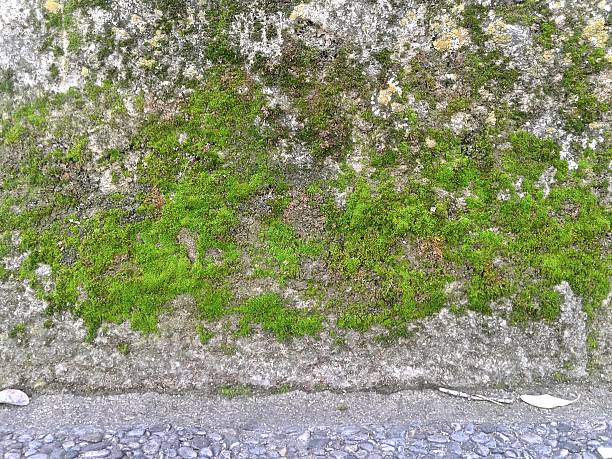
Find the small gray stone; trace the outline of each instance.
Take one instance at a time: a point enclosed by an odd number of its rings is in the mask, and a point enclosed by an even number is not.
[[[156,424],[152,426],[147,429],[152,433],[155,433],[164,432],[167,430],[169,425],[167,424]]]
[[[456,431],[451,434],[451,439],[460,443],[467,441],[470,437],[469,435],[462,431]]]
[[[142,446],[142,449],[145,454],[152,455],[156,454],[159,451],[161,444],[160,440],[156,439],[157,438],[153,438],[149,440]]]
[[[308,448],[317,450],[319,449],[323,449],[329,444],[330,440],[329,438],[311,438],[308,443]]]
[[[185,459],[193,459],[197,457],[197,454],[195,450],[190,447],[186,447],[184,446],[178,449],[178,455]]]
[[[101,449],[103,450],[97,450],[82,452],[80,453],[80,457],[85,458],[101,458],[106,457],[110,455],[110,451],[105,449]]]
[[[67,450],[75,446],[77,444],[72,440],[67,440],[62,443],[62,447],[66,450]]]
[[[202,457],[213,457],[213,453],[211,449],[208,447],[204,447],[206,448],[202,448],[199,452],[199,455]]]
[[[448,443],[449,439],[445,436],[440,434],[434,434],[427,437],[428,440],[433,443]]]
[[[471,436],[471,440],[479,444],[484,444],[490,441],[491,437],[483,432],[479,432]]]
[[[56,448],[58,449],[54,449],[50,454],[50,459],[64,459],[66,455],[66,453],[64,449],[62,448]]]
[[[145,435],[145,429],[143,428],[138,428],[130,430],[126,434],[126,436],[131,437],[141,437]]]
[[[102,442],[93,443],[83,446],[81,449],[82,452],[98,451],[109,447],[112,444],[108,441],[100,441]]]
[[[533,444],[542,443],[543,441],[542,437],[541,436],[531,432],[528,432],[520,436],[520,439],[529,444]]]
[[[577,453],[581,452],[582,448],[578,443],[570,441],[564,441],[559,444],[559,447],[563,449],[567,449],[568,451],[573,453]]]
[[[6,389],[1,391],[0,392],[0,404],[5,404],[17,406],[24,406],[28,405],[30,401],[28,396],[22,391],[14,389]]]
[[[448,447],[451,452],[455,454],[460,455],[463,453],[461,446],[458,442],[453,441],[449,443]]]
[[[96,443],[100,442],[103,438],[103,433],[101,432],[90,432],[80,436],[79,438],[81,441],[85,441],[91,443]]]
[[[205,437],[201,436],[197,435],[199,436],[194,436],[194,437],[190,442],[193,447],[198,449],[202,449],[206,447],[210,446],[210,440],[209,440]]]

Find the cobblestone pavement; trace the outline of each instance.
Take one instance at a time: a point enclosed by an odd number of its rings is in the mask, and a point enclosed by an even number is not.
[[[150,457],[183,458],[187,459],[216,457],[231,458],[323,457],[340,458],[421,457],[470,458],[488,457],[495,458],[519,458],[562,457],[588,459],[601,457],[606,448],[612,448],[612,420],[582,421],[515,424],[476,423],[424,423],[412,422],[402,425],[343,426],[330,428],[318,427],[304,429],[288,428],[275,430],[263,430],[254,426],[237,429],[204,429],[180,427],[167,424],[135,427],[121,430],[98,430],[94,428],[77,428],[67,432],[53,432],[34,436],[23,433],[0,430],[0,457],[11,459],[26,457],[34,459]]]

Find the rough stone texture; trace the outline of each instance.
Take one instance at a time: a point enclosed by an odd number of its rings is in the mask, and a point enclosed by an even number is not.
[[[271,432],[263,427],[252,425],[247,428],[219,428],[212,430],[193,427],[167,425],[163,430],[152,432],[145,428],[139,437],[126,435],[126,429],[110,430],[104,435],[109,439],[103,445],[72,441],[72,446],[40,447],[40,440],[17,441],[18,433],[9,431],[3,434],[0,449],[6,459],[17,457],[22,453],[33,459],[76,457],[86,458],[121,457],[178,457],[189,459],[212,457],[261,458],[278,457],[305,457],[322,456],[336,458],[362,457],[373,458],[393,457],[397,458],[430,457],[474,458],[485,457],[501,458],[530,457],[566,457],[570,452],[581,459],[606,458],[611,445],[612,423],[602,420],[598,422],[580,422],[565,424],[565,429],[560,433],[559,422],[500,424],[493,425],[491,434],[483,434],[481,424],[453,423],[430,424],[419,422],[395,425],[331,426],[316,425],[306,430],[288,426],[279,431]],[[79,431],[53,433],[61,438],[79,440]],[[452,442],[448,439],[461,433],[470,438],[466,431],[471,433],[471,440],[464,442]],[[206,440],[210,447],[195,447],[200,439]],[[568,442],[567,438],[577,438],[577,441]]]
[[[612,383],[612,311],[608,297],[596,319],[589,324],[580,299],[565,281],[556,286],[563,299],[559,321],[512,325],[504,312],[509,305],[503,300],[491,306],[498,315],[487,316],[471,311],[456,315],[447,307],[435,315],[409,323],[406,336],[387,344],[373,339],[380,329],[364,333],[346,332],[341,346],[328,325],[319,338],[300,338],[281,343],[262,333],[240,338],[227,337],[220,323],[213,331],[218,333],[203,347],[194,331],[197,321],[195,308],[188,298],[178,298],[160,321],[159,334],[143,335],[130,329],[129,324],[105,324],[91,344],[85,342],[86,330],[81,320],[62,312],[49,329],[44,304],[26,282],[0,280],[0,387],[16,386],[40,392],[61,390],[113,392],[139,390],[170,391],[206,390],[227,385],[270,389],[284,384],[304,388],[358,389],[419,387],[439,384],[460,386],[507,385],[587,377]],[[183,76],[199,80],[210,64],[204,52],[207,2],[186,0],[182,4],[187,13],[179,18],[146,0],[114,0],[110,9],[91,7],[75,11],[75,28],[85,39],[78,52],[71,52],[69,31],[50,27],[46,16],[66,6],[61,1],[9,0],[0,4],[0,75],[12,84],[10,97],[0,93],[0,108],[5,112],[18,103],[46,93],[64,93],[71,87],[82,90],[90,74],[98,84],[109,77],[125,84],[118,90],[128,113],[116,120],[117,126],[91,129],[88,143],[97,161],[107,149],[129,146],[129,138],[141,120],[134,107],[136,96],[142,89],[145,113],[158,113],[171,120],[178,102],[188,91],[181,83]],[[421,1],[394,1],[315,0],[308,3],[254,1],[230,23],[230,38],[251,67],[261,58],[272,64],[280,59],[284,46],[295,40],[334,55],[348,43],[367,72],[383,81],[371,97],[372,113],[382,119],[403,108],[394,101],[402,93],[393,76],[379,75],[380,64],[373,56],[387,49],[395,63],[409,67],[419,52],[430,57],[440,79],[433,95],[438,101],[435,108],[412,96],[407,105],[426,123],[444,109],[451,95],[466,90],[455,74],[463,65],[453,60],[458,49],[471,46],[470,37],[460,20],[465,4],[447,1],[439,5]],[[606,143],[611,115],[607,112],[582,135],[564,131],[555,94],[541,90],[544,82],[559,80],[563,56],[558,49],[544,50],[534,42],[534,30],[490,14],[482,26],[488,35],[485,48],[499,51],[520,74],[519,82],[500,100],[485,91],[479,106],[470,111],[459,111],[439,124],[453,132],[474,131],[483,123],[495,125],[495,108],[503,103],[513,104],[533,116],[522,126],[531,133],[557,141],[571,170],[576,167],[576,146],[595,148]],[[609,41],[609,1],[547,1],[556,24],[561,28],[568,16],[583,16],[587,25],[583,33],[595,45],[605,46]],[[272,151],[278,160],[298,169],[296,182],[314,162],[308,150],[292,137],[299,127],[290,99],[275,88],[264,88],[269,107],[286,110],[286,125],[291,134]],[[90,166],[81,174],[89,200],[81,205],[93,213],[91,202],[135,187],[135,179],[129,175],[114,180],[118,168]],[[610,101],[610,69],[593,76],[597,99]],[[316,229],[323,221],[315,211],[287,208],[288,221],[308,220]],[[197,238],[186,231],[178,234],[191,262],[207,254],[197,253]],[[363,151],[355,149],[346,160],[356,172],[370,173]],[[557,172],[552,167],[542,175],[537,185],[548,195]],[[237,281],[237,290],[258,291],[271,282],[263,279],[244,283]],[[334,176],[341,166],[329,158],[317,172],[320,177]],[[36,272],[48,291],[52,289],[52,274],[42,265]],[[25,255],[19,254],[4,259],[5,268],[16,271]],[[607,189],[595,190],[602,202],[612,202],[612,178]],[[121,167],[133,172],[139,159],[136,154],[126,157]],[[245,238],[257,233],[257,223],[244,220]],[[194,457],[194,451],[185,446],[173,449],[182,457]],[[12,161],[17,153],[4,149],[0,163]],[[142,447],[154,454],[160,445],[148,442]],[[256,210],[264,213],[270,209],[264,197]],[[347,196],[339,192],[336,201],[344,204]],[[490,7],[491,1],[466,2]],[[453,203],[465,207],[465,196]],[[62,50],[53,54],[48,42]],[[23,333],[11,333],[19,325],[23,325]],[[112,45],[105,44],[104,36],[112,37]],[[522,194],[520,179],[514,186]],[[597,346],[587,346],[589,336]],[[351,137],[363,135],[356,128]]]
[[[7,308],[0,310],[0,321],[10,328],[20,321],[27,321],[27,338],[19,345],[5,333],[0,334],[0,362],[7,370],[0,375],[0,386],[30,387],[42,391],[69,388],[76,391],[188,390],[227,385],[248,385],[265,389],[286,384],[307,388],[328,387],[334,389],[367,389],[387,386],[399,388],[446,384],[472,386],[537,382],[552,378],[569,358],[574,364],[566,373],[569,377],[586,375],[585,318],[577,302],[566,301],[562,318],[558,325],[532,324],[522,327],[510,326],[505,319],[484,316],[471,312],[459,317],[446,311],[410,326],[411,338],[403,338],[391,345],[376,344],[367,334],[348,333],[346,346],[339,348],[327,333],[317,340],[310,338],[283,344],[262,336],[236,339],[231,355],[226,352],[224,336],[215,337],[207,347],[202,347],[193,333],[193,322],[188,315],[172,315],[161,321],[159,336],[144,336],[129,330],[129,325],[109,326],[90,344],[84,342],[85,332],[81,322],[66,316],[53,328],[45,330],[42,303],[27,289],[20,294],[16,285],[4,284],[0,290],[0,297]],[[124,356],[116,347],[123,342],[130,342],[130,353]],[[445,330],[444,339],[440,339],[440,329]]]

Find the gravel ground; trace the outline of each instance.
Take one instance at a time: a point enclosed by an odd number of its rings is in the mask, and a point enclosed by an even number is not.
[[[33,397],[31,405],[23,408],[0,407],[0,458],[13,459],[28,457],[32,459],[90,457],[178,457],[185,458],[208,457],[327,457],[350,458],[403,457],[530,458],[546,457],[599,458],[612,444],[612,415],[610,389],[604,388],[559,387],[547,392],[562,396],[579,393],[583,396],[577,404],[551,411],[537,410],[518,401],[507,407],[449,397],[434,391],[409,391],[390,394],[364,393],[341,394],[292,392],[280,395],[228,398],[191,395],[135,394],[95,397],[60,395]],[[519,395],[488,391],[488,395]]]
[[[178,457],[188,459],[203,457],[271,458],[284,457],[309,457],[318,456],[340,458],[421,457],[477,458],[481,457],[506,458],[566,457],[587,459],[600,457],[601,448],[612,448],[612,420],[594,422],[585,421],[563,422],[497,424],[493,423],[423,423],[416,421],[395,425],[338,426],[334,427],[315,426],[305,430],[290,426],[276,431],[260,429],[256,426],[218,429],[187,428],[165,424],[134,426],[130,429],[104,430],[92,428],[81,428],[66,432],[54,432],[36,436],[11,432],[0,433],[0,450],[6,459],[29,457],[33,459],[151,457]]]

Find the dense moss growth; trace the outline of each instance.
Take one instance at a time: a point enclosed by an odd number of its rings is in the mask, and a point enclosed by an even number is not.
[[[541,140],[520,130],[511,136],[511,148],[501,154],[493,168],[484,168],[462,151],[460,139],[448,133],[437,132],[436,159],[417,154],[413,159],[426,164],[424,174],[430,186],[424,187],[421,181],[411,181],[399,192],[390,180],[382,180],[377,186],[359,180],[344,209],[334,209],[329,222],[331,261],[353,282],[367,290],[374,284],[379,286],[376,302],[367,308],[374,317],[355,319],[349,311],[342,318],[342,324],[361,328],[372,320],[385,323],[425,316],[442,308],[446,303],[445,286],[456,280],[464,282],[469,308],[486,313],[490,312],[490,302],[503,297],[513,298],[513,319],[543,318],[551,320],[558,317],[560,300],[553,287],[565,279],[585,300],[585,309],[591,313],[605,297],[609,287],[609,256],[604,256],[598,245],[610,228],[610,214],[597,205],[595,198],[576,176],[568,174],[565,163],[558,160],[558,148],[554,142]],[[536,183],[548,164],[556,164],[558,184],[546,198]],[[453,209],[447,194],[435,190],[455,191],[468,190],[463,210]],[[564,214],[569,207],[575,212],[571,218]],[[498,198],[505,190],[509,193],[503,202]],[[515,184],[517,177],[523,177],[519,190]]]
[[[611,257],[605,241],[611,230],[611,210],[601,197],[610,160],[609,139],[594,147],[577,149],[578,169],[569,170],[558,143],[526,131],[531,114],[520,111],[513,99],[522,76],[505,53],[487,46],[489,37],[482,25],[490,9],[469,4],[463,12],[461,25],[469,31],[471,46],[457,50],[459,61],[447,64],[432,61],[420,50],[410,65],[398,65],[391,50],[376,51],[369,69],[345,43],[333,52],[287,37],[279,58],[245,63],[232,43],[229,28],[239,9],[233,1],[223,1],[206,12],[206,66],[200,79],[181,76],[181,97],[128,96],[118,82],[86,83],[83,89],[37,99],[0,118],[0,148],[16,157],[1,163],[0,258],[26,253],[17,274],[0,266],[0,278],[17,277],[29,280],[49,303],[49,314],[67,310],[84,319],[91,339],[103,322],[129,322],[136,331],[156,332],[160,315],[178,304],[191,309],[196,334],[204,345],[214,338],[216,323],[224,320],[240,337],[261,329],[284,341],[292,336],[317,336],[328,319],[339,328],[365,331],[374,325],[386,326],[394,337],[404,335],[407,323],[449,308],[455,312],[496,313],[496,302],[507,299],[512,303],[509,317],[516,322],[558,319],[562,302],[556,287],[565,280],[583,300],[584,309],[592,318],[610,289]],[[609,111],[609,106],[595,97],[591,77],[606,68],[605,50],[589,45],[579,32],[564,41],[561,52],[569,59],[558,85],[570,102],[563,110],[567,130],[580,135]],[[539,46],[552,50],[560,33],[541,2],[528,1],[513,9],[501,4],[496,13],[510,23],[530,27]],[[81,8],[109,6],[101,0],[73,0],[60,11],[46,14],[48,25],[66,34],[68,52],[78,53],[83,42],[72,17]],[[126,128],[127,141],[101,152],[94,131]],[[184,14],[190,1],[152,0],[171,19]],[[306,151],[309,161],[288,167],[278,159],[293,148]],[[12,92],[12,75],[0,75],[0,91]],[[41,264],[50,265],[52,283],[45,285],[39,271]],[[447,82],[458,90],[445,89],[441,75],[450,75]],[[104,177],[105,185],[114,192],[99,191]],[[172,302],[187,295],[193,302]]]
[[[603,114],[610,109],[609,104],[600,100],[593,94],[589,78],[609,65],[606,59],[605,49],[594,47],[585,41],[580,33],[576,32],[564,45],[564,52],[571,62],[563,75],[562,83],[563,89],[568,95],[576,100],[571,110],[566,113],[567,127],[574,132],[582,133],[590,123],[600,120]]]
[[[92,218],[79,221],[75,214],[52,222],[43,229],[39,224],[31,226],[41,209],[9,216],[11,210],[3,205],[2,235],[14,228],[22,228],[20,248],[31,253],[21,267],[21,274],[35,281],[34,271],[40,262],[50,265],[54,273],[55,289],[45,297],[50,301],[50,312],[71,308],[86,321],[92,335],[103,321],[122,322],[129,319],[135,329],[151,332],[156,329],[158,316],[163,306],[178,295],[189,294],[208,304],[199,307],[206,318],[216,317],[213,285],[220,284],[230,271],[238,255],[229,231],[238,223],[237,207],[268,183],[268,171],[258,163],[263,138],[253,125],[261,106],[261,100],[255,91],[250,97],[237,95],[237,87],[246,81],[230,70],[211,74],[206,85],[193,94],[178,118],[165,122],[154,119],[148,122],[134,142],[149,151],[142,161],[140,177],[143,186],[136,220],[121,208],[121,200],[117,208],[100,211]],[[18,141],[24,123],[40,124],[44,105],[17,111],[12,126],[4,137],[5,145]],[[176,237],[182,228],[197,234],[197,251],[201,255],[193,265]],[[223,166],[218,153],[238,149],[240,164]],[[81,161],[82,144],[78,143],[63,157],[65,161]],[[211,248],[223,252],[222,262],[216,262],[205,255]],[[44,174],[40,176],[41,185],[54,178]],[[37,185],[39,178],[35,176],[30,178],[30,185]],[[182,134],[188,136],[183,143],[178,142]],[[67,254],[73,254],[74,260],[67,262]]]

